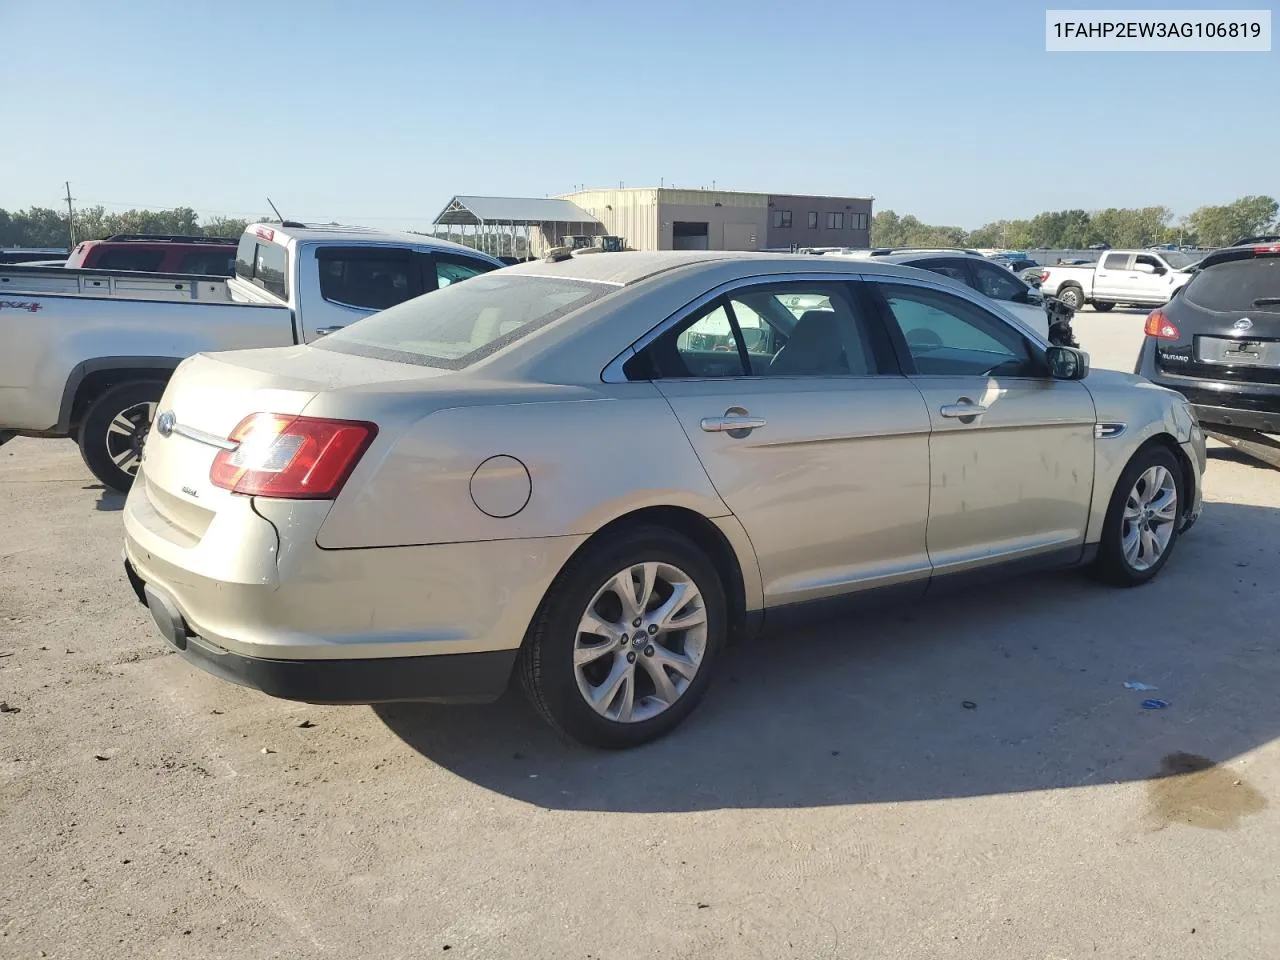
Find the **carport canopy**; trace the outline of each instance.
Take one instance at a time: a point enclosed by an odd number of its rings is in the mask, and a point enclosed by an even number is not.
[[[602,225],[597,219],[568,200],[553,199],[467,196],[458,195],[454,197],[433,222],[438,226],[482,226],[486,225],[535,226],[546,224]]]

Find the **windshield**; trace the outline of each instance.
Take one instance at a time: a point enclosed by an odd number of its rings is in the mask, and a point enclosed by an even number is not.
[[[364,318],[316,342],[315,346],[340,352],[459,370],[489,355],[545,325],[616,290],[612,285],[556,278],[495,272],[456,283]]]

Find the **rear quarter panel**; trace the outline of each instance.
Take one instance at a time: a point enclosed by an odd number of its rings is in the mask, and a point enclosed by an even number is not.
[[[503,539],[523,539],[590,534],[628,512],[651,506],[682,506],[709,518],[727,517],[730,512],[715,491],[668,404],[650,383],[612,385],[589,398],[446,407],[407,425],[384,446],[376,443],[351,477],[318,533],[317,544],[326,548],[395,546]],[[532,486],[527,504],[513,516],[498,519],[481,511],[472,498],[471,480],[479,465],[493,456],[508,456],[525,464]],[[326,415],[323,396],[305,410],[306,415]],[[347,403],[339,415],[360,419],[360,411]],[[366,419],[380,420],[371,408]]]

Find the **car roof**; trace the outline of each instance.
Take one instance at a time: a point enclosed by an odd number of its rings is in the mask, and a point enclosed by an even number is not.
[[[300,242],[346,242],[358,245],[362,243],[375,244],[380,243],[404,245],[465,254],[498,263],[491,255],[471,247],[429,235],[402,231],[384,230],[352,225],[328,224],[314,226],[287,221],[283,223],[251,223],[246,228],[246,232],[254,232],[259,228],[272,231],[274,242],[285,244],[291,239]]]
[[[926,260],[949,259],[961,259],[985,262],[993,262],[980,254],[966,252],[961,250],[932,250],[928,251],[904,252],[874,257],[871,262],[901,264]]]
[[[879,257],[872,259],[858,259],[836,256],[801,255],[730,251],[626,251],[573,256],[567,259],[530,261],[505,268],[503,273],[563,278],[628,286],[669,271],[685,268],[691,271],[711,271],[741,263],[743,276],[755,272],[851,273],[894,276],[919,275],[910,269],[900,266],[894,257]]]

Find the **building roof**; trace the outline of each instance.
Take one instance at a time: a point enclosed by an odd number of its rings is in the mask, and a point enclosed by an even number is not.
[[[568,200],[557,199],[465,196],[459,195],[454,197],[434,221],[437,225],[513,224],[520,226],[556,223],[600,224],[598,220]]]

